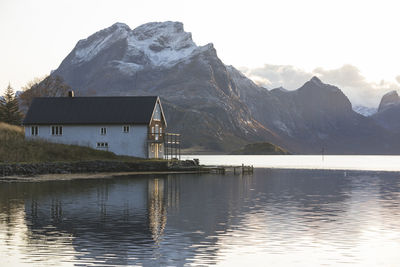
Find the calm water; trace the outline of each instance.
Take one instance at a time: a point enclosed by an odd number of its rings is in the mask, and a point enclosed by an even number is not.
[[[96,179],[49,182],[0,183],[0,266],[205,266],[209,265],[232,266],[400,266],[400,173],[379,172],[288,170],[256,169],[253,176],[210,175],[125,176],[112,179]]]
[[[309,169],[320,169],[343,170],[362,170],[385,171],[400,171],[400,156],[373,156],[366,155],[360,156],[338,155],[330,155],[326,156],[318,155],[273,155],[269,156],[249,155],[226,155],[222,156],[214,155],[188,155],[183,157],[183,159],[188,159],[199,158],[201,164],[212,165],[241,165],[242,163],[248,165],[254,165],[254,167],[264,168]]]

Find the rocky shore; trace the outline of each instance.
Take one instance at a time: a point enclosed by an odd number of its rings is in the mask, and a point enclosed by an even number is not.
[[[176,172],[195,171],[201,171],[201,167],[199,166],[198,161],[189,160],[181,161],[162,161],[145,160],[136,162],[124,161],[90,161],[68,162],[57,162],[35,163],[0,163],[0,177],[15,176],[33,176],[47,174],[58,174],[81,173],[121,172],[165,172],[172,171]]]

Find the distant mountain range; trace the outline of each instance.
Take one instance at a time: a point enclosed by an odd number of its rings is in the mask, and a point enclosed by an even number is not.
[[[377,108],[368,107],[359,105],[357,106],[353,106],[353,110],[358,113],[367,117],[371,116],[376,113],[378,112]]]
[[[288,91],[282,88],[274,89],[270,91],[257,85],[232,66],[225,65],[218,57],[213,45],[197,46],[193,41],[190,33],[184,31],[182,22],[157,22],[142,25],[132,30],[125,24],[117,23],[80,41],[52,74],[61,76],[80,96],[91,95],[105,96],[116,95],[159,95],[162,99],[169,126],[169,131],[183,134],[183,147],[222,152],[233,151],[249,143],[268,142],[278,145],[293,153],[302,153],[309,154],[320,153],[322,149],[329,154],[391,154],[400,152],[400,146],[397,141],[399,131],[391,129],[392,122],[387,122],[383,110],[391,110],[380,107],[378,112],[369,118],[353,111],[351,103],[339,88],[324,83],[315,76],[296,91]],[[393,102],[391,98],[384,101],[386,106]]]

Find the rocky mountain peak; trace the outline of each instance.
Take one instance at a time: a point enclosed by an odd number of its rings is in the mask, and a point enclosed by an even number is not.
[[[342,91],[337,87],[329,84],[327,84],[323,83],[318,77],[314,76],[300,88],[299,87],[299,91],[309,91],[317,93],[318,92],[328,92],[337,93]]]
[[[109,66],[120,69],[125,73],[130,75],[135,72],[149,65],[167,67],[171,66],[182,60],[187,59],[193,56],[214,49],[212,44],[198,47],[192,39],[192,33],[184,31],[183,23],[179,22],[165,21],[167,22],[152,22],[144,24],[132,30],[128,25],[118,22],[107,28],[99,31],[85,39],[79,41],[74,49],[63,64],[72,64],[77,65],[88,64],[96,58],[100,61]],[[63,70],[65,66],[60,66]]]
[[[144,24],[139,26],[133,30],[133,34],[138,37],[137,38],[142,40],[155,37],[161,35],[172,35],[177,34],[184,33],[183,24],[184,23],[178,22],[167,21],[165,22],[152,22]]]
[[[310,81],[319,86],[322,85],[324,85],[324,83],[322,83],[322,82],[318,77],[314,76],[313,76]]]
[[[307,108],[311,108],[314,110],[325,110],[325,112],[332,114],[348,114],[352,112],[352,105],[348,99],[338,87],[328,84],[323,83],[319,78],[315,76],[307,82],[300,88],[297,91],[297,93],[302,100],[301,101]]]
[[[130,31],[131,30],[129,26],[127,24],[119,22],[114,23],[110,28],[113,29],[124,29],[128,31]]]
[[[92,60],[98,53],[110,47],[115,43],[121,40],[126,38],[131,30],[126,24],[122,23],[116,23],[111,26],[105,29],[99,31],[93,34],[87,38],[79,41],[69,56],[71,57],[71,63],[78,64]]]
[[[382,98],[379,106],[378,111],[379,112],[388,108],[394,105],[400,104],[400,99],[398,94],[397,91],[393,90],[385,94]]]
[[[136,28],[132,31],[132,35],[130,39],[133,43],[142,42],[148,42],[148,46],[152,51],[157,52],[161,51],[165,49],[181,50],[187,48],[194,48],[198,46],[193,42],[191,33],[185,32],[183,28],[183,24],[180,22],[174,22],[168,21],[166,22],[155,22],[147,23]]]
[[[127,39],[128,46],[124,62],[133,63],[141,65],[151,65],[163,67],[169,67],[174,65],[178,62],[189,58],[199,52],[209,49],[209,46],[199,47],[193,42],[191,33],[184,31],[182,22],[174,22],[168,21],[166,22],[155,22],[147,23],[138,27],[133,30]],[[140,62],[135,61],[138,57],[141,58]]]

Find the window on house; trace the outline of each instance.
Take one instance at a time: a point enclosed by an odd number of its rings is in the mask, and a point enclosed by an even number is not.
[[[63,134],[63,127],[61,126],[51,126],[51,134],[57,136],[59,136]]]
[[[154,152],[154,144],[151,144],[151,152]]]
[[[155,140],[158,140],[159,136],[159,126],[157,123],[155,126],[155,131],[156,135],[155,136]]]
[[[97,142],[96,146],[98,147],[96,148],[108,148],[108,142]]]
[[[38,134],[38,126],[32,126],[31,129],[31,135],[33,136],[37,136]]]
[[[100,133],[101,131],[101,135],[106,135],[107,131],[108,130],[104,127],[102,127]]]
[[[153,126],[152,129],[152,133],[154,136],[155,131]]]
[[[153,119],[157,121],[160,121],[161,119],[161,113],[160,106],[157,102],[156,108],[154,112],[154,114]]]
[[[123,126],[123,132],[125,133],[129,133],[129,129],[130,131],[129,126]]]
[[[163,148],[162,144],[159,144],[159,152],[162,152],[162,148]]]

